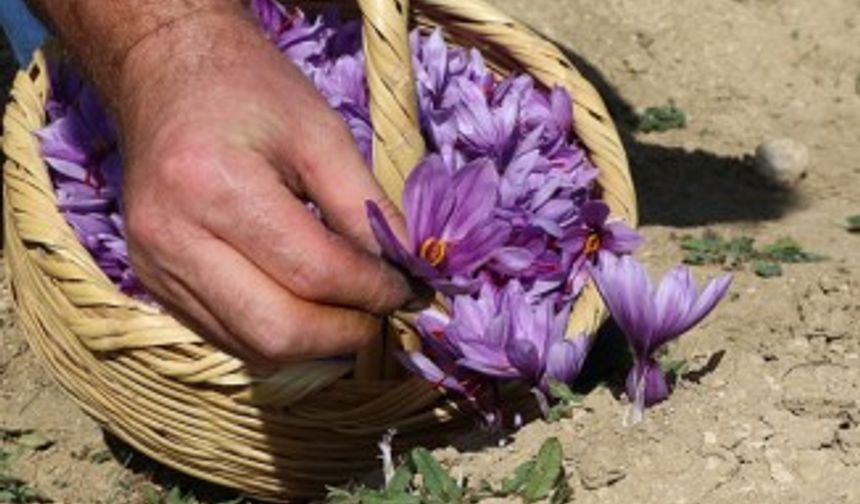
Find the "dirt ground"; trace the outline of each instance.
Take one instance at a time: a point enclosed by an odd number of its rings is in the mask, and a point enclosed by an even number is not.
[[[646,422],[632,429],[622,424],[626,406],[618,391],[617,371],[592,359],[591,369],[610,383],[592,388],[573,418],[552,424],[533,422],[516,434],[509,446],[464,454],[452,448],[436,451],[444,462],[470,476],[497,480],[533,454],[545,437],[556,434],[562,441],[576,504],[860,503],[860,253],[860,237],[844,230],[845,217],[860,212],[860,2],[853,0],[609,0],[601,2],[542,0],[499,0],[497,4],[572,51],[580,64],[588,67],[623,131],[639,193],[646,247],[640,257],[656,274],[682,259],[677,237],[712,229],[728,236],[749,235],[764,243],[787,235],[830,259],[822,263],[787,265],[782,277],[763,279],[747,271],[737,271],[731,295],[707,321],[669,349],[673,357],[686,359],[690,369],[669,401],[649,411]],[[146,462],[109,439],[111,457],[102,457],[107,443],[98,427],[73,406],[37,363],[14,323],[7,289],[0,294],[0,429],[38,429],[54,444],[16,460],[12,472],[59,503],[140,502],[140,486],[150,479],[171,486],[177,476]],[[760,142],[788,136],[808,146],[811,158],[807,177],[792,192],[774,189],[753,173],[752,153]],[[687,113],[687,128],[645,135],[631,130],[635,110],[671,101]],[[718,273],[717,267],[696,267],[700,279]]]

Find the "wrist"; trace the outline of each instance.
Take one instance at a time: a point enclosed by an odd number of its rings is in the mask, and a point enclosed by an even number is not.
[[[28,0],[31,5],[67,48],[110,106],[116,106],[121,77],[127,59],[141,45],[156,47],[151,41],[173,32],[190,32],[205,18],[216,15],[238,19],[246,16],[242,2],[237,0],[99,0]]]
[[[151,124],[151,118],[156,117],[165,104],[180,102],[196,95],[194,87],[210,86],[216,81],[215,76],[223,76],[253,51],[258,51],[268,44],[257,28],[242,9],[208,9],[197,11],[171,23],[162,25],[139,40],[130,47],[117,71],[116,77],[109,101],[123,130],[131,130],[135,124]]]

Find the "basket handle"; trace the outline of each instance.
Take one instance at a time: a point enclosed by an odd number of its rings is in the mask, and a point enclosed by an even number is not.
[[[421,135],[410,46],[408,35],[409,0],[358,0],[363,19],[363,41],[370,100],[370,113],[374,132],[373,145],[373,162],[374,174],[390,198],[400,207],[405,179],[425,153],[425,144]]]
[[[408,32],[410,0],[358,0],[363,20],[363,41],[370,102],[370,115],[374,133],[372,150],[374,175],[387,194],[398,207],[402,207],[402,196],[406,177],[425,154],[425,144],[421,135]],[[358,353],[356,357],[355,378],[361,380],[375,380],[381,377],[387,367],[385,360],[393,358],[384,350],[392,344],[380,338]],[[392,338],[390,332],[384,339]]]

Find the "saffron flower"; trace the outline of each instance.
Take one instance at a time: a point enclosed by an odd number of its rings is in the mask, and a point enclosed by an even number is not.
[[[619,220],[610,220],[610,209],[603,201],[593,200],[583,203],[577,226],[571,228],[560,242],[560,248],[568,254],[566,260],[573,261],[565,291],[568,296],[574,296],[579,293],[589,277],[586,267],[589,264],[595,264],[603,256],[602,252],[608,252],[616,256],[632,254],[643,242],[641,235]]]
[[[579,373],[587,353],[589,339],[581,335],[572,340],[565,339],[568,310],[556,311],[551,301],[545,301],[533,304],[519,282],[512,281],[498,294],[494,292],[492,287],[485,286],[476,300],[468,296],[458,296],[454,301],[454,320],[448,328],[449,339],[456,342],[463,356],[457,363],[485,375],[503,378],[518,378],[535,385],[546,393],[551,380],[569,384]]]
[[[425,343],[425,352],[431,359],[419,352],[405,354],[401,359],[410,369],[437,385],[459,393],[474,401],[476,393],[488,377],[505,380],[516,379],[533,385],[545,394],[551,381],[571,383],[580,372],[589,347],[589,338],[581,334],[571,340],[565,337],[567,311],[556,312],[551,302],[533,304],[520,284],[514,280],[501,290],[486,282],[477,295],[462,295],[454,297],[450,316],[434,310],[427,310],[419,316],[417,325]]]
[[[404,191],[404,205],[409,242],[408,246],[403,245],[396,236],[376,203],[368,200],[367,210],[372,230],[386,257],[435,288],[447,294],[455,294],[474,291],[480,284],[473,274],[508,238],[511,228],[492,216],[497,198],[498,175],[492,162],[484,158],[471,162],[452,174],[439,156],[431,155],[421,162],[407,179]]]
[[[590,267],[591,274],[613,318],[624,333],[633,352],[634,364],[627,377],[626,390],[632,404],[631,417],[632,424],[642,420],[644,409],[664,400],[670,395],[670,389],[663,371],[654,357],[655,352],[665,344],[676,339],[704,319],[724,296],[731,282],[731,275],[724,275],[710,281],[700,292],[689,268],[681,266],[675,267],[666,273],[655,289],[643,266],[630,256],[615,257],[611,254],[603,253],[596,266]]]

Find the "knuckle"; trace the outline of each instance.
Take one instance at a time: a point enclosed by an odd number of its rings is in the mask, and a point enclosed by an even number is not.
[[[125,230],[128,237],[130,249],[135,252],[158,243],[162,236],[160,230],[161,226],[155,212],[147,208],[140,205],[134,205],[127,208],[125,218]]]
[[[295,253],[287,270],[288,281],[291,289],[301,297],[314,300],[321,300],[327,297],[331,291],[333,279],[331,266],[322,253],[316,253],[312,251],[303,251]]]
[[[307,350],[303,333],[298,331],[296,327],[288,323],[285,327],[283,323],[277,328],[268,328],[264,330],[258,331],[246,338],[245,343],[253,353],[268,362],[285,362],[306,356]]]

